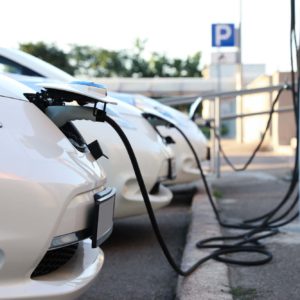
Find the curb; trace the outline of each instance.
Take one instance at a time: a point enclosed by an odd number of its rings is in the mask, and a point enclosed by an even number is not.
[[[211,260],[206,262],[190,275],[187,277],[178,276],[176,295],[177,300],[232,300],[232,296],[230,292],[230,288],[228,274],[228,268],[225,264]],[[198,250],[194,245],[200,240],[214,236],[221,236],[220,228],[216,220],[205,193],[203,192],[199,192],[194,196],[191,209],[192,209],[191,223],[190,224],[187,236],[187,240],[184,251],[181,265],[182,269],[186,269],[199,259],[207,255],[211,252],[211,249]]]

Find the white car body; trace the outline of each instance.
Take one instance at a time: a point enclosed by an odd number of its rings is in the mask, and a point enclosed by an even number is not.
[[[97,139],[100,143],[104,153],[108,156],[109,159],[101,158],[99,162],[103,167],[106,172],[109,184],[117,188],[118,192],[116,196],[115,213],[115,218],[126,217],[146,213],[146,209],[142,195],[133,169],[128,155],[124,146],[119,137],[109,125],[105,123],[100,124],[87,121],[75,121],[74,123],[88,143]],[[166,147],[161,139],[146,120],[143,119],[138,113],[134,114],[132,110],[128,109],[129,113],[126,117],[125,121],[114,116],[114,118],[122,127],[133,148],[138,161],[153,209],[156,210],[169,204],[173,196],[171,191],[166,187],[162,183],[172,177],[169,170],[171,166],[174,170],[172,163],[174,160],[174,155],[170,148]],[[123,114],[120,115],[124,118]]]
[[[173,196],[171,191],[162,184],[157,185],[174,177],[176,165],[175,164],[174,154],[170,146],[165,145],[162,139],[157,133],[142,116],[141,111],[136,108],[121,101],[117,100],[118,105],[109,107],[108,112],[115,119],[125,132],[131,142],[139,163],[150,198],[153,208],[156,209],[163,207],[169,204]],[[115,214],[115,218],[126,217],[146,213],[146,208],[131,165],[130,161],[123,145],[119,138],[112,128],[107,124],[94,123],[89,121],[76,121],[74,123],[88,143],[97,139],[103,150],[103,151],[110,159],[100,158],[99,163],[106,171],[109,185],[114,186],[117,190],[116,199]],[[39,59],[21,51],[12,49],[0,48],[0,65],[7,63],[3,60],[8,60],[11,66],[19,66],[19,74],[5,74],[32,87],[37,83],[54,82],[65,82],[74,81],[75,78],[53,66]],[[32,73],[34,76],[24,76]],[[169,169],[171,165],[172,173]]]
[[[137,107],[143,111],[147,111],[148,108],[155,109],[161,114],[173,120],[176,125],[180,126],[189,139],[198,154],[198,158],[204,161],[207,157],[208,145],[207,140],[199,128],[184,114],[172,108],[162,104],[150,98],[141,95],[133,94],[111,93],[112,96],[128,103],[129,104]],[[12,49],[0,48],[0,67],[1,65],[1,58],[7,59],[18,64],[15,71],[21,75],[39,75],[41,80],[48,79],[57,80],[65,82],[75,79],[68,74],[39,59],[21,51]],[[176,129],[172,128],[160,127],[161,134],[172,137],[176,144],[170,145],[176,157],[176,171],[177,175],[175,180],[168,181],[167,184],[172,185],[180,185],[184,188],[185,184],[200,179],[200,173],[198,169],[194,158],[190,149],[182,137]],[[30,81],[30,76],[28,76],[28,81]],[[15,75],[15,79],[19,76]]]
[[[201,162],[207,158],[207,154],[208,142],[202,132],[195,123],[188,118],[188,116],[177,110],[163,104],[153,99],[137,94],[116,93],[108,93],[112,96],[138,108],[142,111],[145,112],[153,110],[158,112],[163,117],[171,121],[182,130],[189,140],[196,152]],[[170,136],[176,143],[170,145],[174,152],[176,159],[176,169],[177,175],[175,179],[167,183],[173,185],[183,184],[198,180],[200,179],[200,172],[197,166],[193,153],[181,134],[174,127],[170,128],[163,126],[159,126],[158,128],[163,137]]]
[[[172,171],[174,167],[175,162],[172,150],[164,144],[162,138],[157,134],[153,128],[141,115],[141,111],[119,101],[117,106],[108,106],[107,111],[108,115],[114,119],[122,128],[131,143],[138,161],[153,209],[157,209],[169,204],[172,198],[172,194],[170,190],[160,183],[173,177]],[[146,213],[146,209],[133,168],[125,148],[119,137],[112,127],[106,123],[85,120],[80,119],[72,122],[74,124],[88,144],[98,140],[103,152],[108,158],[102,157],[98,159],[99,164],[103,167],[107,174],[108,184],[114,186],[117,190],[115,208],[115,217],[118,218],[136,215]],[[62,125],[60,120],[68,107],[50,107],[46,112],[59,127]],[[59,87],[60,83],[44,83],[43,86],[50,86]],[[106,99],[112,102],[116,100],[108,96]],[[74,115],[78,107],[74,106]]]
[[[77,151],[67,138],[50,119],[24,97],[22,93],[32,93],[31,89],[26,89],[23,85],[1,76],[0,83],[7,88],[1,90],[0,103],[0,136],[1,144],[0,171],[0,193],[1,197],[0,212],[0,299],[74,299],[86,290],[101,269],[104,257],[100,247],[92,248],[89,238],[95,207],[94,194],[106,191],[106,178],[104,173],[90,154]],[[109,198],[108,202],[110,206],[109,210],[100,205],[100,212],[107,214],[108,220],[113,218],[113,199]],[[69,253],[69,259],[59,266],[58,258]],[[97,237],[104,240],[112,230],[110,226],[107,230]],[[76,252],[74,243],[79,245]],[[49,265],[55,269],[47,269]]]

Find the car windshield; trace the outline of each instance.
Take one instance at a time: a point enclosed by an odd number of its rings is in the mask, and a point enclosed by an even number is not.
[[[0,72],[17,74],[29,76],[32,76],[43,77],[42,75],[26,67],[7,58],[2,56],[0,56]]]
[[[128,104],[136,106],[135,105],[135,100],[133,96],[134,95],[129,94],[113,92],[108,92],[108,95],[112,97],[116,98]]]

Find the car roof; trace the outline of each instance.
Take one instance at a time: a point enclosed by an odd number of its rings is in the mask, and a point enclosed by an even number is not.
[[[0,47],[0,55],[21,65],[29,69],[30,69],[39,74],[43,77],[51,78],[65,82],[69,82],[75,79],[74,77],[54,66],[34,56],[24,52],[16,49]]]

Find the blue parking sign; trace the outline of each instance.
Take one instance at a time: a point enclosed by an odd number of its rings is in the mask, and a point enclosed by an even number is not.
[[[234,24],[212,24],[212,47],[231,47],[235,46],[235,33]]]

